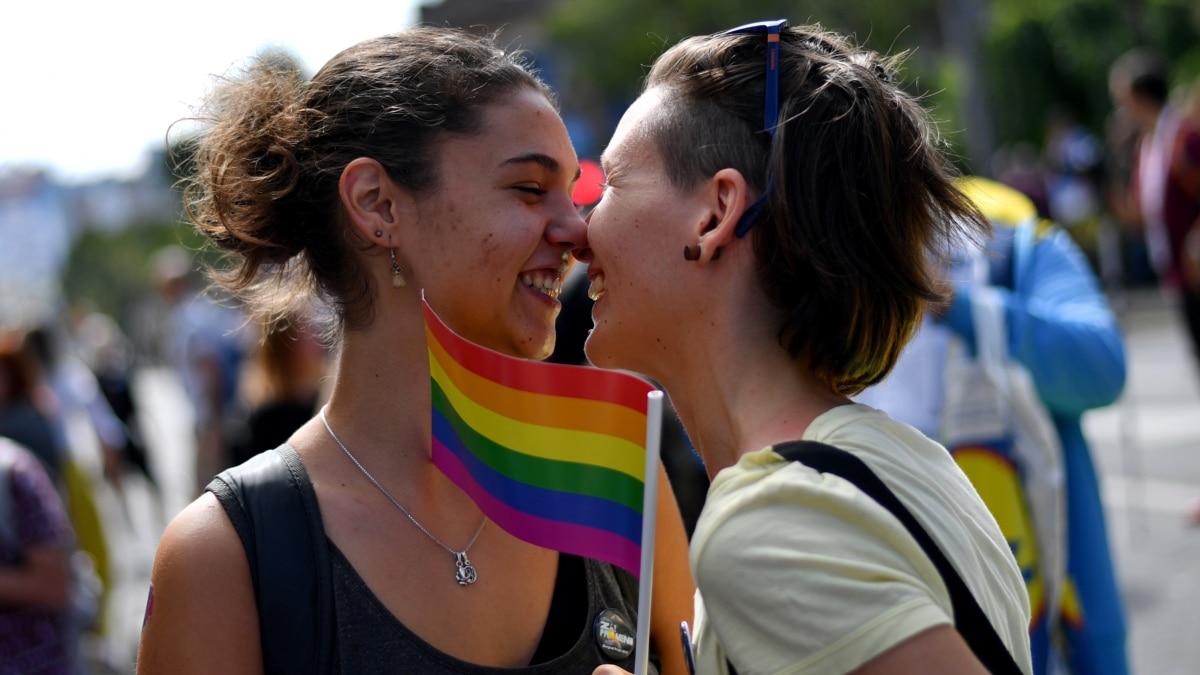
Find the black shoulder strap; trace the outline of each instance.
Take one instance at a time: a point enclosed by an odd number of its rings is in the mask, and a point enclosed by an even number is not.
[[[899,519],[919,544],[941,575],[950,595],[957,629],[976,656],[992,673],[1021,673],[1015,661],[965,583],[938,546],[911,513],[863,461],[851,453],[829,445],[811,441],[797,441],[775,445],[774,451],[788,460],[797,461],[820,472],[834,474],[852,483]]]
[[[293,449],[285,445],[273,451],[263,452],[238,467],[221,472],[207,487],[223,505],[240,537],[248,559],[256,597],[265,673],[330,672],[333,637],[332,588],[329,553],[315,496],[303,465]]]

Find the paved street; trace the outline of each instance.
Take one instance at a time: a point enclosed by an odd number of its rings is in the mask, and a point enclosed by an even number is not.
[[[1200,376],[1193,365],[1178,318],[1156,291],[1139,291],[1117,299],[1126,329],[1130,360],[1129,379],[1125,395],[1117,405],[1090,413],[1083,421],[1103,477],[1110,531],[1130,618],[1130,651],[1134,672],[1143,675],[1194,675],[1200,668],[1200,527],[1186,526],[1185,515],[1189,501],[1200,496]],[[142,482],[129,480],[123,497],[124,508],[115,512],[111,521],[114,555],[120,566],[118,586],[111,601],[107,655],[114,672],[131,672],[139,634],[154,546],[167,520],[192,498],[192,446],[188,441],[189,413],[179,382],[166,371],[148,370],[136,382],[146,417],[145,430],[152,452],[152,467],[161,488],[161,500]]]
[[[132,673],[149,584],[150,573],[155,547],[169,519],[194,498],[194,443],[190,440],[191,410],[179,379],[166,369],[150,369],[139,372],[133,383],[140,408],[140,420],[149,455],[149,464],[159,489],[154,489],[138,474],[126,474],[118,507],[111,506],[106,522],[114,568],[115,586],[109,600],[106,639],[95,647],[99,658],[113,673]],[[98,675],[106,669],[97,667]]]
[[[1187,526],[1185,516],[1189,503],[1200,496],[1200,375],[1194,365],[1178,315],[1155,291],[1140,291],[1117,300],[1125,326],[1129,356],[1129,376],[1125,393],[1118,405],[1089,413],[1084,420],[1085,431],[1093,445],[1097,466],[1103,476],[1109,531],[1123,588],[1130,625],[1130,656],[1134,673],[1146,675],[1193,675],[1200,671],[1200,529]]]

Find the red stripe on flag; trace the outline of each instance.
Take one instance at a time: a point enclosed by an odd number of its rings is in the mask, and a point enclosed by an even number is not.
[[[647,393],[654,388],[646,381],[627,373],[591,368],[587,368],[587,377],[581,377],[579,367],[517,359],[485,348],[470,342],[450,330],[431,309],[427,302],[422,302],[426,318],[427,337],[436,341],[450,357],[477,375],[515,389],[536,393],[615,403],[645,414],[647,410]]]

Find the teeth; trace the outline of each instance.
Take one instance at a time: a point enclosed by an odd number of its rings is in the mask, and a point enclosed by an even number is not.
[[[520,279],[523,284],[553,298],[558,298],[561,292],[562,284],[562,280],[560,276],[540,270],[523,274]]]
[[[599,275],[592,278],[588,290],[588,297],[594,302],[604,295],[606,290],[604,275]]]

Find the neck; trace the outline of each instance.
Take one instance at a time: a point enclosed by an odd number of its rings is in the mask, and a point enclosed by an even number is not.
[[[744,327],[750,325],[768,325],[758,318],[741,317],[737,320],[717,322],[720,326],[741,327],[733,330],[681,331],[688,336],[705,335],[699,341],[691,339],[687,342],[693,346],[674,367],[663,368],[660,380],[667,391],[690,438],[703,459],[710,478],[724,468],[735,464],[741,456],[779,442],[798,439],[816,417],[834,407],[851,402],[814,378],[802,364],[788,355],[768,331],[753,336]]]
[[[368,328],[357,331],[347,331],[336,360],[337,370],[328,405],[327,416],[331,427],[354,455],[382,480],[384,475],[401,472],[411,475],[413,470],[427,464],[431,431],[431,404],[428,361],[422,317],[418,306],[417,311],[401,315],[380,313]]]

